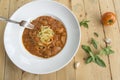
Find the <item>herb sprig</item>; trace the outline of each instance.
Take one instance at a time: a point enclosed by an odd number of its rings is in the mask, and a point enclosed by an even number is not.
[[[80,26],[82,26],[86,28],[88,28],[88,22],[90,21],[86,20],[82,20],[80,23]]]
[[[100,54],[110,55],[111,54],[115,52],[111,49],[111,46],[107,46],[107,47],[102,49],[100,52]]]
[[[100,57],[101,54],[108,55],[112,54],[113,53],[115,52],[110,48],[112,47],[108,46],[104,48],[103,48],[97,53],[93,52],[91,48],[89,47],[91,46],[86,45],[82,45],[82,49],[89,55],[86,60],[85,63],[87,64],[93,62],[97,64],[102,67],[106,67],[106,64],[105,63]],[[93,38],[91,38],[91,43],[96,50],[98,47],[97,41]]]
[[[108,46],[103,48],[99,51],[96,52],[98,53],[91,51],[93,50],[89,47],[91,46],[85,45],[83,45],[81,46],[84,51],[88,54],[88,56],[85,61],[86,64],[93,62],[102,67],[106,67],[106,64],[105,63],[100,57],[101,54],[108,55],[112,54],[113,53],[115,52],[110,48],[112,47]],[[96,49],[97,51],[98,47],[98,42],[93,38],[91,38],[91,44],[93,45],[94,49]],[[90,28],[88,26],[88,22],[91,22],[87,20],[84,20],[80,22],[80,26],[82,26],[86,28]],[[98,33],[94,32],[94,36],[97,37],[99,37]]]
[[[89,63],[93,62],[97,64],[102,67],[106,67],[106,65],[104,61],[97,55],[96,55],[92,52],[90,47],[85,45],[82,45],[82,49],[87,53],[89,54],[89,56],[86,60],[85,62],[88,64]]]

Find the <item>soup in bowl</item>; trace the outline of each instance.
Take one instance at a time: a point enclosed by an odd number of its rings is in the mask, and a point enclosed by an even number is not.
[[[60,21],[50,16],[41,16],[37,18],[31,22],[35,27],[33,28],[35,29],[29,29],[25,28],[23,32],[22,39],[23,44],[27,51],[28,51],[33,55],[44,58],[49,58],[56,55],[57,54],[64,48],[66,42],[67,36],[67,34],[64,24]]]

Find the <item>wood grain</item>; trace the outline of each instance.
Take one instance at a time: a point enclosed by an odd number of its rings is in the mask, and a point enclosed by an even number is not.
[[[99,42],[100,46],[105,47],[105,44],[103,40],[104,38],[104,34],[102,26],[100,22],[100,18],[99,5],[97,0],[89,1],[91,0],[74,0],[72,1],[72,5],[73,9],[77,9],[76,10],[72,10],[76,13],[76,15],[79,19],[80,21],[84,19],[91,21],[89,23],[89,29],[86,29],[82,27],[81,29],[82,33],[82,39],[81,43],[84,44],[88,45],[88,43],[91,39],[92,38],[96,39]],[[97,65],[93,63],[86,65],[84,62],[83,58],[87,57],[85,52],[80,48],[82,47],[80,47],[78,52],[75,58],[76,61],[80,61],[81,65],[76,72],[76,80],[81,80],[79,79],[86,80],[96,80],[94,79],[101,80],[110,80],[110,73],[109,69],[108,58],[106,57],[101,56],[101,57],[105,62],[107,66],[106,68],[102,68]],[[100,35],[99,36],[98,38],[94,37],[94,34],[92,33],[96,32]],[[99,46],[98,52],[101,48]],[[93,50],[94,52],[97,50]],[[85,76],[87,75],[88,77]]]
[[[120,31],[120,14],[119,16],[120,12],[119,8],[120,10],[119,6],[120,0],[113,0],[113,5],[115,9],[115,11],[117,18],[119,29]]]
[[[59,71],[58,70],[56,74],[58,75],[56,75],[57,77],[56,76],[57,80],[75,80],[75,71],[73,66],[74,64],[74,58],[66,67]],[[71,9],[71,1],[69,0],[55,0],[58,2],[63,4],[70,9]]]
[[[120,33],[118,23],[117,21],[113,26],[109,27],[104,27],[105,31],[106,38],[110,38],[112,41],[111,45],[113,50],[115,51],[115,53],[109,56],[110,61],[111,77],[112,80],[120,80],[120,76],[119,78],[120,72],[120,67],[119,69],[120,65],[120,60],[119,55],[120,51],[119,47],[120,47],[118,44],[120,41],[120,35],[119,31]],[[103,14],[104,12],[109,11],[116,13],[114,12],[117,11],[117,15],[118,13],[118,11],[116,10],[115,11],[114,6],[115,4],[113,4],[113,0],[106,0],[104,1],[100,0],[101,13]],[[116,9],[118,9],[119,7],[117,5],[117,3],[115,7],[117,7]],[[120,17],[117,17],[119,21],[119,19]],[[115,1],[116,4],[116,0]]]
[[[22,72],[22,75],[21,80],[40,80],[38,75],[36,74],[26,73],[28,72]]]
[[[5,52],[4,48],[3,39],[4,31],[6,23],[1,21],[0,22],[0,38],[1,36],[0,41],[0,80],[4,80],[4,76],[5,64]],[[3,16],[7,18],[8,17],[9,5],[9,0],[0,0],[0,16]]]
[[[14,65],[6,55],[6,60],[5,73],[4,78],[5,76],[4,80],[21,80],[22,72],[19,68]]]
[[[40,75],[39,80],[56,80],[56,72],[48,74]]]
[[[98,0],[93,0],[92,2],[88,0],[84,0],[85,8],[85,10],[87,14],[87,19],[91,20],[90,21],[90,25],[89,23],[90,29],[89,27],[88,33],[89,37],[93,37],[94,39],[98,41],[99,45],[98,43],[99,47],[99,48],[97,51],[93,50],[96,52],[101,50],[101,47],[105,47],[106,45],[104,41],[105,37],[104,30],[102,29],[104,29],[101,24],[101,17],[99,9],[100,11],[100,9]],[[104,80],[110,80],[111,79],[110,76],[111,76],[110,73],[109,65],[108,58],[107,56],[101,56],[103,55],[99,56],[103,59],[106,64],[106,68],[103,68],[95,64],[96,65],[93,65],[91,69],[94,69],[93,71],[91,70],[90,74],[91,73],[93,72],[95,73],[91,74],[92,78],[90,79],[92,80],[93,77],[93,80],[95,79],[100,80],[106,79]],[[94,34],[92,33],[96,32],[100,35],[99,36],[98,38],[94,37]]]
[[[79,21],[82,21],[83,19],[90,20],[89,25],[89,29],[87,29],[83,27],[81,27],[81,35],[82,33],[81,40],[81,44],[89,45],[89,42],[92,37],[98,41],[100,46],[99,45],[98,51],[102,48],[100,47],[110,46],[106,44],[105,44],[103,40],[106,38],[110,38],[112,41],[112,43],[110,45],[115,52],[115,53],[107,57],[108,56],[100,56],[105,62],[107,66],[106,68],[99,67],[99,66],[93,63],[89,64],[85,64],[84,60],[87,56],[87,54],[81,49],[81,45],[75,57],[67,66],[60,70],[56,72],[48,74],[42,75],[33,74],[23,71],[14,65],[11,61],[5,54],[4,46],[3,41],[3,35],[6,23],[0,21],[0,65],[0,80],[120,80],[120,57],[119,59],[120,51],[119,47],[120,37],[120,4],[119,6],[120,0],[76,0],[54,0],[66,6],[73,11]],[[8,18],[20,7],[26,3],[33,1],[31,0],[0,0],[0,16],[3,16]],[[114,25],[110,27],[106,27],[102,25],[100,21],[101,19],[101,15],[108,11],[110,11],[116,13],[117,17],[117,21]],[[74,63],[76,62],[80,62],[80,66],[76,69],[74,69]],[[97,32],[99,35],[99,37],[98,38],[94,36],[93,32]],[[96,50],[90,45],[91,46],[93,51],[96,52]]]
[[[21,80],[22,78],[22,72],[23,74],[22,70],[15,66],[7,56],[6,57],[6,64],[5,69],[5,73],[4,77],[5,75],[5,80]],[[21,6],[26,3],[24,1],[24,0],[10,0],[9,4],[10,6],[9,5],[9,10],[8,14],[9,12],[9,17],[13,14],[15,10],[16,10]],[[26,1],[28,0],[25,0]]]
[[[83,58],[87,55],[81,50],[81,47],[79,47],[79,49],[75,57],[75,62],[80,62],[80,66],[76,69],[76,80],[86,80],[84,79],[88,77],[84,77],[86,76],[83,74],[87,73],[84,71],[84,66],[85,66]],[[86,18],[85,10],[84,7],[83,0],[72,0],[71,2],[72,6],[72,10],[78,19],[80,21],[81,21]],[[82,44],[86,43],[88,39],[87,34],[87,29],[86,29],[82,27],[81,28],[81,35],[82,33],[81,38],[82,38],[81,42]]]

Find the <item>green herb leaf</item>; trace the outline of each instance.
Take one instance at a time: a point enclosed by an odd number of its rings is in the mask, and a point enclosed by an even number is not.
[[[86,64],[87,64],[93,61],[93,58],[91,56],[86,59]]]
[[[87,53],[92,52],[89,46],[83,45],[82,44],[82,49]]]
[[[98,33],[94,32],[94,35],[97,37],[99,37]]]
[[[82,49],[92,57],[93,61],[95,60],[94,54],[92,52],[90,47],[85,45],[82,45]]]
[[[89,52],[89,53],[92,58],[94,62],[95,60],[95,58],[93,53],[91,52]]]
[[[102,59],[101,59],[97,56],[95,56],[95,63],[102,67],[106,67],[106,65]]]
[[[111,48],[112,47],[108,46],[107,47],[102,49],[100,52],[100,54],[103,54],[108,55],[114,53],[113,49],[112,51]]]
[[[93,45],[96,50],[97,48],[97,41],[96,40],[92,38],[91,41],[92,46]]]
[[[91,22],[88,20],[82,20],[86,23]]]
[[[88,22],[90,21],[86,20],[84,20],[80,22],[80,26],[82,26],[86,28],[88,28]]]

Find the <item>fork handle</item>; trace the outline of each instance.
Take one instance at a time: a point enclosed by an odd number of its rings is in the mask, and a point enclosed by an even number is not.
[[[3,21],[11,22],[12,23],[19,24],[21,23],[13,20],[11,20],[0,16],[0,20]]]

